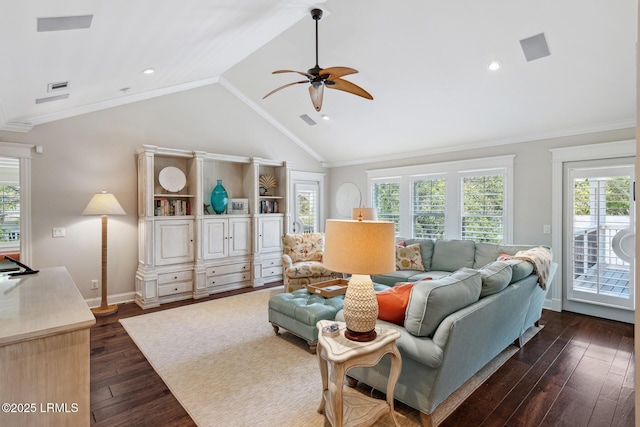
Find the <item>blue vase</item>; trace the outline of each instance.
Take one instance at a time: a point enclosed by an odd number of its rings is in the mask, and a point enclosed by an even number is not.
[[[226,190],[222,184],[222,180],[217,180],[217,184],[214,188],[211,194],[211,206],[213,210],[216,214],[220,214],[225,213],[228,202],[228,195]]]

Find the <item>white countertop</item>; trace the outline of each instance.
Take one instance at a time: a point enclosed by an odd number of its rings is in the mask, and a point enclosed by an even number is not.
[[[42,268],[37,274],[14,277],[0,274],[0,346],[6,345],[89,327],[95,324],[95,319],[74,282],[65,267]]]

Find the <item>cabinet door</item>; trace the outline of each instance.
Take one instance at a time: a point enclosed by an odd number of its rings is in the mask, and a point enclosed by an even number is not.
[[[282,217],[263,217],[259,219],[259,234],[258,238],[259,248],[259,252],[271,252],[282,251],[282,239],[283,221]]]
[[[229,218],[229,256],[248,255],[251,251],[251,223],[250,218],[246,217],[241,218]]]
[[[205,219],[203,222],[203,258],[206,260],[228,257],[228,242],[229,238],[228,219]]]
[[[165,221],[156,221],[154,226],[155,236],[155,265],[165,265],[191,262],[194,260],[193,241],[193,220],[167,220]]]

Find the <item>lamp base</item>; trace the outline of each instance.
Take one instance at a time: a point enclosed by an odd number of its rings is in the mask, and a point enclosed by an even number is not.
[[[369,275],[365,275],[353,274],[348,283],[347,289],[343,303],[343,313],[346,325],[345,338],[355,341],[365,342],[374,340],[377,335],[375,330],[378,313],[378,306],[373,284]]]
[[[109,306],[92,308],[91,310],[94,315],[94,316],[98,317],[110,315],[115,313],[119,310],[117,305],[111,305]]]
[[[344,333],[345,338],[353,341],[362,342],[367,342],[375,340],[377,334],[375,329],[367,332],[362,332],[352,331],[347,328]]]

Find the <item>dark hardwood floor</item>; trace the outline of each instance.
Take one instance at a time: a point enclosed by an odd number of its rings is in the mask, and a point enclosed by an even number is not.
[[[634,400],[634,380],[633,325],[565,312],[544,311],[540,323],[545,327],[493,375],[443,423],[442,427],[479,426],[633,426],[635,413]],[[164,305],[160,308],[143,310],[132,303],[121,305],[117,314],[97,319],[96,325],[91,328],[91,426],[196,426],[121,326],[118,319],[252,291],[248,288],[214,295],[205,299],[183,301]],[[267,287],[280,286],[280,282]]]

